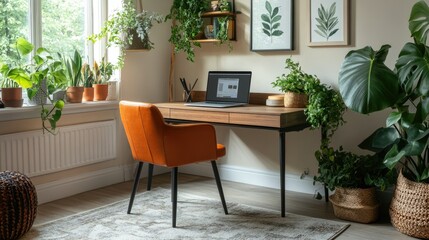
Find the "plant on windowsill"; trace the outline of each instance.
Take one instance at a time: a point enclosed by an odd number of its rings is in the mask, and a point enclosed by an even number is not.
[[[118,68],[122,68],[124,63],[125,51],[131,46],[136,44],[141,45],[142,49],[152,49],[154,45],[149,38],[149,32],[155,22],[160,24],[164,20],[163,16],[157,13],[144,10],[141,12],[137,12],[132,1],[127,0],[123,2],[123,8],[112,15],[104,24],[100,33],[89,36],[88,39],[95,42],[104,38],[107,37],[107,47],[115,46],[119,47],[120,51],[117,64]]]
[[[414,40],[405,44],[399,54],[393,71],[385,63],[390,45],[383,45],[377,52],[368,46],[364,48],[352,51],[347,54],[341,67],[339,75],[339,81],[340,91],[346,105],[355,112],[366,114],[390,108],[393,109],[386,120],[386,126],[379,128],[358,146],[371,151],[382,156],[385,165],[393,170],[400,170],[390,209],[391,222],[399,231],[417,238],[429,238],[429,207],[428,203],[429,195],[429,69],[429,48],[427,41],[429,30],[429,8],[425,1],[418,1],[412,8],[408,23],[410,32]]]
[[[82,57],[76,49],[72,57],[63,55],[62,58],[63,65],[65,70],[65,74],[67,79],[68,85],[66,93],[67,102],[72,103],[81,103],[82,101],[84,88],[82,85],[82,75],[81,71],[82,67]]]
[[[84,88],[83,97],[83,101],[93,101],[94,97],[94,90],[93,86],[94,80],[94,76],[93,72],[90,67],[88,63],[84,63],[81,70],[82,74]]]
[[[114,67],[112,63],[105,61],[104,57],[103,56],[100,66],[95,62],[94,63],[93,71],[94,77],[94,100],[97,101],[105,101],[108,95],[108,82],[110,79],[113,73]]]
[[[27,66],[25,64],[25,57],[29,55],[33,50],[33,45],[29,43],[23,38],[18,38],[14,44],[14,48],[16,52],[16,57],[13,61],[8,63],[4,63],[0,61],[0,72],[2,92],[2,101],[6,107],[22,107],[23,103],[22,94],[22,88],[31,88],[33,84],[31,80],[29,75]]]
[[[60,120],[62,111],[64,104],[63,100],[54,101],[49,98],[49,94],[46,89],[41,86],[44,79],[48,86],[52,83],[59,83],[65,81],[65,77],[61,62],[48,52],[50,51],[43,48],[38,48],[30,64],[23,64],[18,67],[10,67],[10,65],[4,65],[0,66],[3,77],[7,76],[11,82],[13,81],[27,88],[28,95],[30,99],[37,93],[41,93],[42,96],[48,98],[52,104],[50,108],[46,106],[44,102],[41,102],[41,115],[43,132],[47,131],[50,133],[55,134],[56,127],[56,123]],[[34,48],[34,46],[24,38],[18,38],[15,45],[16,50],[23,56],[28,55]],[[49,124],[49,128],[46,123],[47,121]]]

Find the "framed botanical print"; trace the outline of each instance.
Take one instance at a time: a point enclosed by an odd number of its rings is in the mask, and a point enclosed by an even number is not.
[[[349,34],[348,30],[349,18],[349,14],[348,10],[349,0],[309,0],[309,46],[343,46],[349,44]]]
[[[293,22],[294,18],[293,13],[293,0],[251,0],[251,51],[268,51],[289,50],[293,50]]]

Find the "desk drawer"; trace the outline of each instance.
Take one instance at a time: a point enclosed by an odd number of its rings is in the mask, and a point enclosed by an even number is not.
[[[203,111],[176,109],[171,109],[170,112],[170,118],[175,119],[179,119],[197,121],[211,122],[222,123],[228,123],[229,121],[229,113],[210,111]]]
[[[230,124],[234,124],[247,125],[254,126],[275,127],[280,127],[280,123],[281,123],[279,115],[266,115],[256,114],[236,113],[230,113]]]
[[[161,113],[164,118],[170,118],[170,109],[168,108],[164,108],[160,107],[157,109],[159,109]]]

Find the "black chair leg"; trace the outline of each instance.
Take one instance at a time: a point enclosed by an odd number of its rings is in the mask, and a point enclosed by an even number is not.
[[[327,187],[325,183],[324,186],[325,198],[325,202],[329,202],[329,192]]]
[[[148,169],[148,176],[147,187],[147,191],[150,191],[151,190],[152,180],[153,170],[154,166],[153,164],[149,164]]]
[[[141,171],[143,166],[143,162],[139,162],[134,181],[133,189],[131,195],[128,208],[127,214],[130,214],[133,204],[135,195],[137,190],[140,178]]]
[[[217,186],[222,203],[224,210],[225,214],[229,214],[228,213],[226,202],[224,196],[222,185],[220,179],[218,170],[217,166],[216,161],[211,161],[212,166],[216,181]]]
[[[177,183],[178,167],[174,167],[173,169],[172,167],[172,227],[174,228],[176,227],[176,223],[177,205]]]

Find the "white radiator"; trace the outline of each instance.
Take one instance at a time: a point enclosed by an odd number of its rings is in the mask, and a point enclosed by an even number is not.
[[[35,176],[63,170],[91,164],[116,158],[116,120],[110,120],[101,122],[89,123],[60,127],[57,135],[53,135],[48,133],[44,134],[40,131],[31,131],[12,134],[0,135],[0,171],[9,170],[15,170],[30,176]]]

